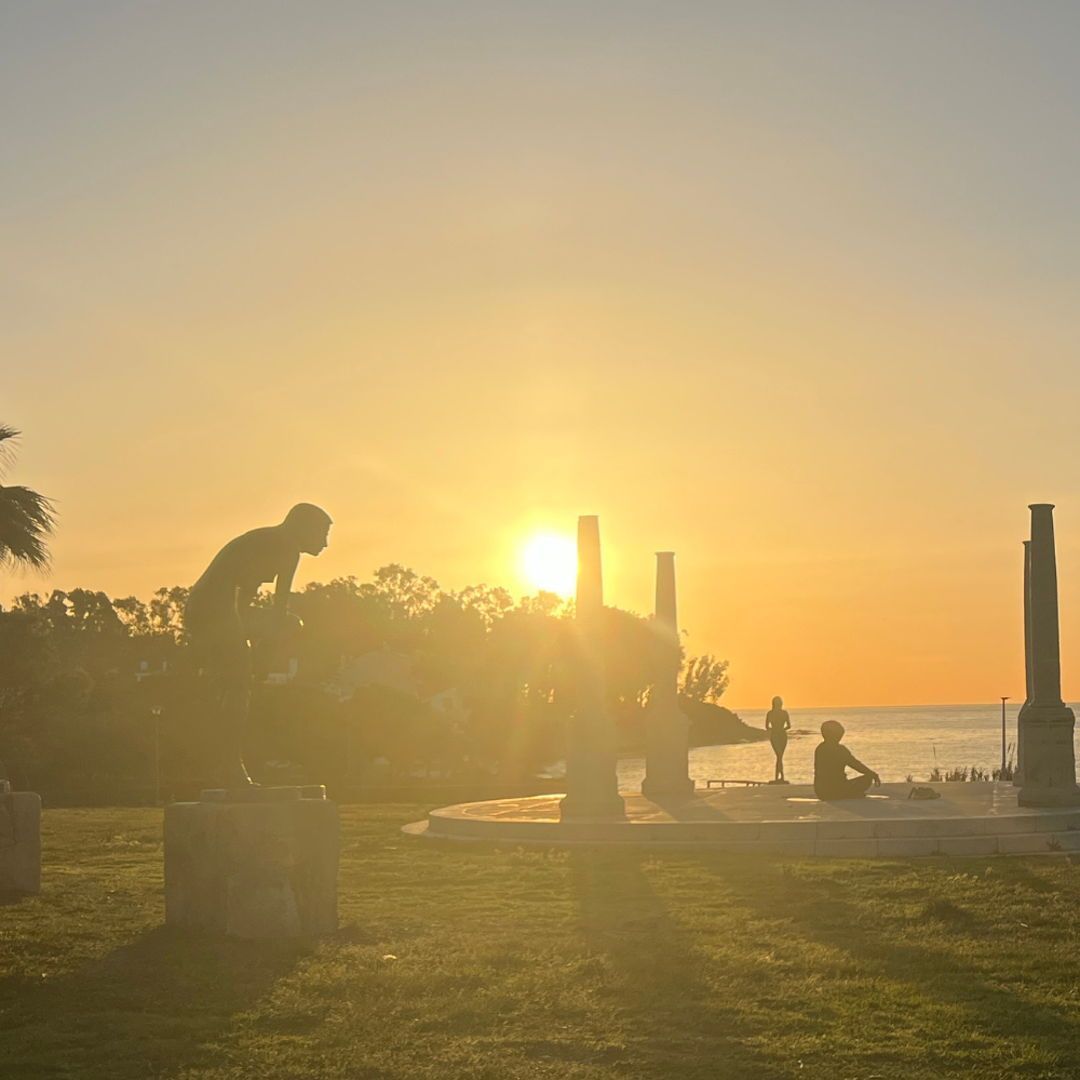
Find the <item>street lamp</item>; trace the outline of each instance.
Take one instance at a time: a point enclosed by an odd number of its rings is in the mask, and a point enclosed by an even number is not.
[[[1004,780],[1007,766],[1006,757],[1007,750],[1006,737],[1006,703],[1009,698],[1008,696],[1001,696],[1001,770],[999,779]]]
[[[161,767],[160,744],[160,719],[163,708],[159,705],[153,705],[150,710],[154,720],[154,747],[155,769],[155,805],[161,805]]]

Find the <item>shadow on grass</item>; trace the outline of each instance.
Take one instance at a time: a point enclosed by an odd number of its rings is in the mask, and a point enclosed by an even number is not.
[[[994,976],[974,965],[960,962],[944,950],[897,940],[895,924],[882,925],[871,910],[851,900],[849,891],[838,881],[799,879],[797,902],[783,905],[784,917],[775,930],[777,936],[813,942],[842,953],[853,977],[885,979],[924,999],[928,1003],[962,1011],[970,1030],[1003,1041],[1038,1041],[1075,1063],[1075,1047],[1080,1031],[1076,1013],[1034,1002],[1006,985],[1009,976],[1005,971]],[[969,911],[933,894],[933,882],[927,882],[928,899],[918,915],[921,920],[938,922],[950,935],[978,930],[978,921]],[[724,880],[732,900],[760,911],[762,897],[742,887],[737,880]],[[979,934],[979,945],[989,958],[994,953],[995,941]],[[927,1043],[927,1053],[944,1068],[939,1047]],[[884,1060],[888,1053],[884,1046],[880,1057],[871,1053],[869,1060]]]
[[[312,949],[301,942],[236,941],[160,928],[67,976],[37,981],[23,977],[0,981],[0,1025],[4,1030],[4,1064],[13,1076],[108,1076],[112,1080],[156,1076],[196,1065],[213,1054],[218,1060],[237,1015],[253,1006]]]
[[[691,945],[691,933],[678,925],[653,889],[641,864],[647,854],[637,851],[575,850],[570,857],[572,887],[580,914],[579,930],[589,951],[604,958],[618,981],[611,992],[618,1007],[634,1077],[768,1077],[781,1075],[747,1040],[756,1033],[752,1022],[733,1003],[723,987],[723,973]]]
[[[993,866],[993,873],[998,881],[1019,886],[1033,893],[1044,895],[1056,895],[1060,890],[1056,884],[1035,873],[1029,865],[1025,864],[1022,860],[1013,858],[1008,860],[1000,860]]]

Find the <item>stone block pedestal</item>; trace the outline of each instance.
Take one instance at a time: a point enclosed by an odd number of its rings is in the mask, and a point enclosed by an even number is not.
[[[336,804],[326,800],[324,787],[316,786],[203,791],[199,802],[176,802],[165,808],[165,878],[166,924],[250,938],[278,938],[327,934],[337,930],[336,891],[341,829]]]
[[[0,782],[0,894],[9,893],[36,894],[40,892],[41,872],[41,842],[40,838],[41,800],[38,794],[27,792],[11,792],[6,782]]]
[[[1020,806],[1031,807],[1080,806],[1080,788],[1076,785],[1074,739],[1075,718],[1072,710],[1065,706],[1042,706],[1026,703],[1018,721],[1019,744],[1023,749],[1023,772],[1018,800]]]

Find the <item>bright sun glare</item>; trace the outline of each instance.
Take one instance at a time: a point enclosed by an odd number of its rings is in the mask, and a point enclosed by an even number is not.
[[[525,580],[535,589],[551,592],[563,597],[570,597],[575,591],[577,564],[577,550],[574,540],[566,536],[550,533],[541,533],[529,539],[522,551],[522,563]]]

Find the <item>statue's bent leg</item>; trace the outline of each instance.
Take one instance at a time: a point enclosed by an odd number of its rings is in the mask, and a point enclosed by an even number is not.
[[[243,752],[246,735],[250,697],[251,671],[250,649],[239,620],[233,613],[210,620],[189,620],[188,629],[193,653],[209,688],[214,722],[213,767],[213,782],[220,787],[244,786],[252,782],[244,766]]]
[[[224,787],[244,786],[252,783],[243,760],[248,731],[248,722],[251,692],[251,671],[250,648],[246,639],[233,639],[222,653],[222,665],[219,671],[219,713],[221,728],[218,758],[222,775],[220,781]]]

